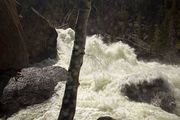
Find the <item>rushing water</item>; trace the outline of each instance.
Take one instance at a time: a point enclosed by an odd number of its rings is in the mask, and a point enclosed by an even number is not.
[[[162,64],[155,62],[148,62],[138,61],[135,54],[133,49],[127,45],[121,42],[119,42],[109,45],[104,44],[100,36],[95,35],[87,38],[86,49],[86,53],[81,71],[80,78],[80,85],[78,93],[77,108],[75,118],[75,120],[95,120],[101,116],[110,116],[115,118],[118,120],[180,120],[180,102],[180,66],[175,66]],[[157,107],[144,103],[140,103],[129,101],[127,97],[123,96],[120,92],[121,85],[125,83],[132,82],[136,83],[143,80],[151,81],[152,79],[162,77],[170,83],[175,95],[177,104],[176,115],[165,112],[161,108]],[[32,106],[25,109],[14,115],[7,120],[57,120],[62,100],[64,89],[64,83],[59,83],[56,87],[56,93],[49,100],[42,104]],[[74,37],[74,31],[70,29],[64,30],[58,29],[57,31],[59,35],[58,38],[57,51],[58,49],[58,55],[60,59],[55,65],[61,66],[67,69],[69,64]]]

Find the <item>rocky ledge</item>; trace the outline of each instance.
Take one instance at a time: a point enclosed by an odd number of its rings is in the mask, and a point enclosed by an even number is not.
[[[24,108],[31,105],[41,103],[51,97],[54,92],[54,89],[58,82],[67,80],[68,78],[68,72],[64,69],[60,67],[50,66],[49,67],[39,68],[34,67],[22,69],[20,73],[15,77],[10,78],[8,85],[6,86],[0,99],[0,115],[3,116],[5,115],[8,116],[12,114],[17,112],[22,108]]]
[[[170,86],[172,85],[162,78],[158,78],[150,81],[145,81],[137,83],[138,84],[134,83],[124,84],[122,88],[121,87],[121,92],[131,100],[134,101],[139,102],[143,102],[151,104],[155,106],[160,107],[164,110],[173,114],[176,107],[176,103],[174,95],[172,90]]]

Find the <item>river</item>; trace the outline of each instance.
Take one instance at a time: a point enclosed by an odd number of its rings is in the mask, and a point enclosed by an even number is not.
[[[101,116],[110,116],[119,120],[180,120],[180,102],[180,66],[175,65],[171,65],[161,64],[157,62],[146,62],[137,60],[136,55],[133,48],[121,42],[114,43],[109,45],[103,43],[101,35],[95,35],[87,37],[85,54],[84,61],[81,71],[80,76],[80,86],[78,91],[77,106],[75,120],[95,120]],[[135,82],[137,83],[145,80],[149,82],[154,79],[159,77],[163,78],[169,82],[173,90],[177,105],[176,109],[175,114],[173,114],[166,112],[160,108],[149,104],[130,101],[127,97],[121,94],[120,90],[122,85],[129,82]],[[28,107],[20,111],[12,116],[7,120],[57,120],[58,115],[60,110],[64,89],[65,84],[61,82],[56,86],[55,91],[56,91],[52,97],[44,103]],[[67,69],[69,64],[74,38],[74,31],[71,29],[61,30],[63,29],[57,29],[58,35],[58,41],[57,45],[58,55],[59,60],[56,62],[55,66],[61,66]],[[49,59],[45,62],[48,63]]]

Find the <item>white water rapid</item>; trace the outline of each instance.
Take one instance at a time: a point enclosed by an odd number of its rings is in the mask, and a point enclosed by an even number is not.
[[[87,38],[86,49],[86,53],[81,71],[80,78],[80,85],[78,93],[77,108],[75,118],[75,120],[95,120],[102,116],[110,116],[119,120],[180,120],[180,102],[180,66],[175,66],[162,64],[155,62],[148,62],[138,61],[135,54],[133,49],[127,45],[121,42],[119,42],[109,45],[104,44],[100,36],[95,35]],[[128,100],[128,98],[122,95],[120,91],[121,85],[127,82],[138,82],[142,80],[152,81],[152,79],[162,77],[167,80],[173,86],[171,86],[174,92],[177,104],[176,114],[171,114],[166,112],[160,108],[155,106],[144,103],[139,103]],[[7,120],[57,120],[58,115],[60,110],[60,106],[63,95],[64,87],[64,83],[59,83],[56,87],[56,93],[49,100],[42,104],[35,105],[22,110],[15,114]],[[70,29],[63,30],[59,28],[57,31],[59,35],[57,47],[58,53],[60,59],[55,65],[61,66],[67,69],[69,64],[71,53],[74,37],[74,31]]]

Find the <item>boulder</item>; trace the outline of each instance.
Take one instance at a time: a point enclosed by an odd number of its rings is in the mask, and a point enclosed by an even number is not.
[[[1,98],[0,99],[0,115],[6,115],[8,116],[16,112],[22,108],[24,108],[27,106],[44,102],[46,100],[51,97],[54,92],[54,89],[58,82],[67,80],[69,76],[67,71],[63,68],[59,67],[49,66],[50,67],[38,68],[34,67],[26,68],[22,69],[20,73],[14,77],[10,78],[8,85],[4,88],[3,94]]]
[[[73,28],[75,27],[75,23],[77,16],[78,12],[76,8],[76,0],[16,0],[22,5],[23,9],[22,13],[25,15],[27,15],[29,14],[28,10],[29,12],[28,8],[32,7],[36,9],[39,13],[47,19],[54,27],[59,28],[66,28],[70,27]],[[91,26],[92,30],[95,26],[97,28],[95,24],[92,28]]]
[[[19,69],[27,66],[28,62],[28,55],[24,41],[24,36],[20,22],[17,12],[15,1],[16,0],[1,0],[0,3],[0,70],[15,69]]]
[[[0,98],[2,96],[4,88],[5,88],[9,81],[11,77],[16,76],[19,70],[11,69],[7,69],[9,70],[0,70]]]
[[[121,92],[131,100],[134,101],[139,102],[143,102],[151,104],[155,106],[160,107],[164,110],[168,112],[173,113],[176,107],[176,103],[174,95],[169,83],[162,78],[158,78],[148,82],[149,81],[145,81],[135,84],[137,83],[124,84],[122,88],[121,87]]]
[[[116,120],[114,118],[107,116],[103,116],[105,117],[101,117],[96,120]]]
[[[40,62],[41,61],[48,58],[55,58],[57,54],[56,46],[57,40],[57,36],[58,36],[56,31],[55,28],[52,27],[45,18],[38,13],[35,9],[31,8],[28,15],[23,16],[22,23],[23,28],[26,36],[25,43],[26,44],[29,55],[29,59],[30,63]]]

